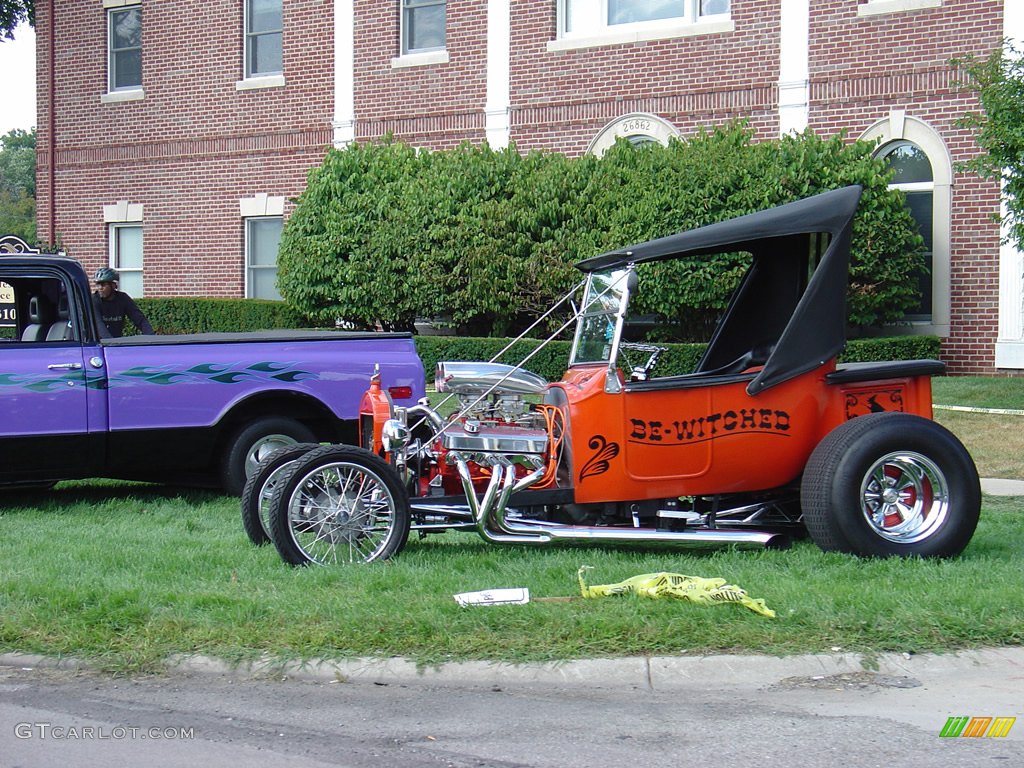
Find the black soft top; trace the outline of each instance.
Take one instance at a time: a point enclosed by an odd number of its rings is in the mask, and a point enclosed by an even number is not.
[[[740,217],[642,243],[583,260],[576,265],[583,273],[692,255],[748,251],[754,260],[731,299],[696,371],[710,372],[760,347],[765,350],[764,367],[747,388],[751,395],[818,367],[837,355],[845,345],[846,299],[853,220],[862,191],[861,186],[850,186]],[[819,257],[816,246],[822,234],[827,236],[828,246]]]

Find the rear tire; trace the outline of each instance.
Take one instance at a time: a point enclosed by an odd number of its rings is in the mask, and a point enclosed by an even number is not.
[[[284,417],[268,417],[258,419],[238,429],[229,437],[223,455],[221,467],[221,484],[227,494],[237,496],[241,494],[248,478],[254,474],[260,461],[276,449],[289,445],[316,442],[316,436],[310,428],[295,419]]]
[[[875,557],[952,557],[961,553],[972,537],[978,521],[981,502],[980,480],[972,458],[958,439],[941,425],[917,415],[898,413],[883,413],[860,416],[835,428],[815,449],[806,465],[801,488],[801,503],[808,532],[821,549]]]
[[[243,527],[250,541],[258,547],[271,542],[269,514],[269,501],[282,469],[306,453],[321,446],[316,443],[298,443],[278,448],[261,460],[255,472],[247,479],[241,495],[241,512]]]
[[[314,449],[284,468],[276,484],[269,504],[272,540],[284,560],[292,565],[358,563],[387,559],[398,554],[406,543],[410,527],[410,506],[407,492],[397,472],[380,457],[365,449],[342,445],[333,445]]]

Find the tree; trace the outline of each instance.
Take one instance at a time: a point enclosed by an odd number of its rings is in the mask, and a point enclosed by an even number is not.
[[[14,38],[13,32],[20,23],[26,22],[34,26],[34,0],[0,0],[0,40]]]
[[[36,133],[34,128],[30,131],[15,129],[0,138],[0,234],[15,234],[27,242],[34,243],[36,239],[35,212],[35,155]]]
[[[1024,55],[1007,40],[1003,46],[982,60],[971,58],[952,61],[953,65],[962,68],[966,77],[962,84],[964,89],[975,94],[983,111],[968,113],[961,121],[961,125],[972,129],[982,153],[963,165],[983,178],[1001,181],[1006,211],[1004,219],[1008,239],[1024,250]]]

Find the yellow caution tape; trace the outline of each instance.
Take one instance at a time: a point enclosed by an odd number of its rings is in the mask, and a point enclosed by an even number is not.
[[[582,597],[591,598],[626,594],[630,593],[652,598],[672,597],[704,605],[727,603],[739,603],[759,614],[772,618],[776,616],[775,612],[767,607],[763,599],[752,598],[740,587],[728,584],[725,579],[697,577],[665,572],[639,575],[614,584],[594,586],[587,586],[584,580],[584,570],[590,570],[590,566],[582,566],[577,573]]]

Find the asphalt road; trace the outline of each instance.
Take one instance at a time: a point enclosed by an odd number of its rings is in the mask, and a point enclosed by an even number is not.
[[[783,764],[788,768],[850,766],[1024,766],[1024,648],[944,657],[885,657],[872,670],[850,657],[804,657],[786,660],[752,657],[640,660],[526,669],[473,665],[418,672],[405,667],[363,665],[361,674],[324,669],[219,673],[214,665],[181,668],[168,676],[122,679],[37,665],[6,656],[0,665],[0,763],[4,768],[141,766],[195,768],[356,766],[418,768],[486,766],[551,768],[723,766],[738,768]],[[1003,737],[939,737],[950,716],[1020,718]]]

